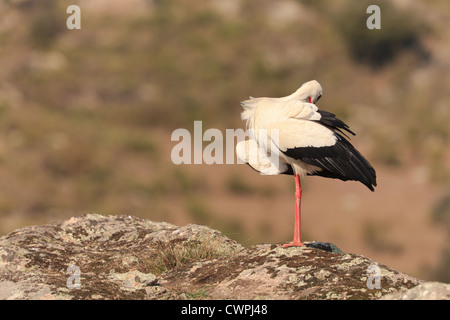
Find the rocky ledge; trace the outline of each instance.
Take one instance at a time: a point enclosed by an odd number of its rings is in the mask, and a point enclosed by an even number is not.
[[[449,298],[450,285],[426,283],[357,254],[344,253],[332,245],[316,244],[300,248],[282,248],[276,245],[264,244],[245,248],[217,231],[204,226],[193,224],[181,227],[163,222],[155,222],[132,216],[108,216],[89,214],[61,222],[19,229],[0,238],[0,299],[211,299],[412,299],[416,297],[436,299]],[[438,291],[434,291],[433,285],[438,286]]]

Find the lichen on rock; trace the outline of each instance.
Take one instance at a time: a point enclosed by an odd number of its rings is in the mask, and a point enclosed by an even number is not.
[[[88,214],[60,222],[19,229],[0,238],[0,299],[377,299],[390,293],[411,288],[420,284],[421,280],[408,276],[372,260],[355,254],[343,253],[332,245],[320,244],[320,249],[314,246],[285,248],[268,244],[257,245],[245,248],[216,230],[204,226],[192,224],[180,227],[164,222],[155,222],[132,216],[106,216],[95,214]],[[368,268],[374,264],[380,272],[380,288],[368,289]]]

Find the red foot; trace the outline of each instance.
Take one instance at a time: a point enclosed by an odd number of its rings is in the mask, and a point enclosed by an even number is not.
[[[306,246],[301,242],[293,242],[289,243],[281,245],[283,248],[292,247],[299,247]]]

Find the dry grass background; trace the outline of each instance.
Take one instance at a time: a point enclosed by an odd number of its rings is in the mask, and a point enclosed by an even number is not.
[[[303,226],[306,240],[331,241],[344,251],[360,253],[402,271],[425,279],[449,281],[450,179],[449,121],[450,83],[448,79],[450,64],[450,46],[448,39],[450,3],[443,1],[355,1],[137,0],[71,0],[53,1],[9,0],[0,2],[0,235],[25,225],[39,224],[89,212],[105,214],[128,214],[177,224],[196,223],[206,224],[247,245],[262,242],[281,242],[290,240],[293,231],[294,187],[291,177],[262,177],[243,165],[173,165],[170,158],[172,131],[177,128],[193,129],[193,120],[203,120],[203,128],[242,128],[240,102],[250,96],[283,96],[291,93],[303,82],[316,78],[325,89],[319,107],[337,114],[358,134],[351,141],[377,168],[379,186],[373,194],[359,184],[313,178],[304,179]],[[382,12],[382,29],[370,31],[365,26],[368,4],[379,4]],[[79,4],[82,14],[82,30],[66,29],[66,7],[71,4]]]

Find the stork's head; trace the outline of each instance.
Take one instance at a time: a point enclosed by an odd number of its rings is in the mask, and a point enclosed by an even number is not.
[[[306,102],[316,104],[322,95],[322,87],[319,83],[319,82],[315,80],[311,80],[311,81],[304,83],[294,94],[296,98],[304,102]]]

